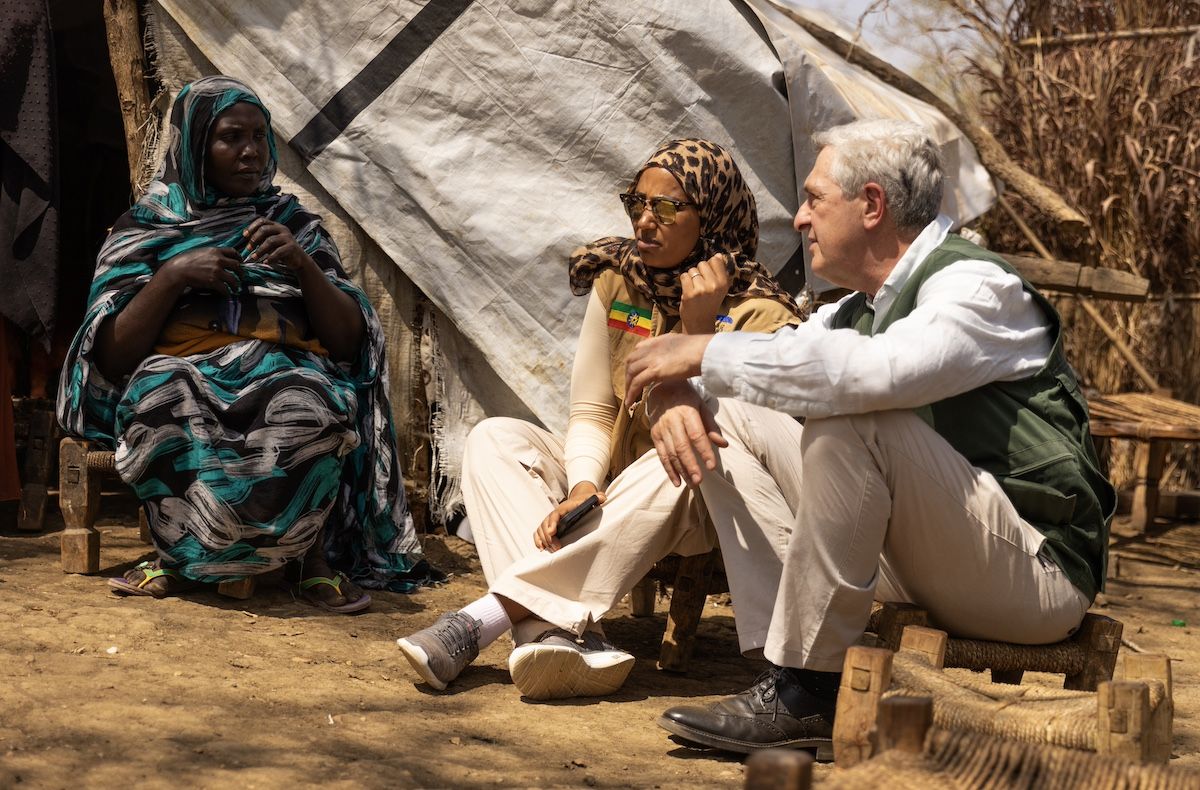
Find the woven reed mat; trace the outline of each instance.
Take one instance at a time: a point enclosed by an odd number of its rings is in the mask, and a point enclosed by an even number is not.
[[[892,687],[884,696],[931,696],[934,700],[934,724],[942,729],[972,731],[1030,743],[1054,745],[1079,750],[1096,751],[1097,697],[1096,692],[1074,691],[1041,687],[994,684],[981,678],[954,676],[933,668],[920,659],[901,652],[895,655],[892,672]],[[1161,683],[1150,683],[1150,702],[1153,709],[1164,698],[1165,690]]]
[[[1098,436],[1120,436],[1145,439],[1158,438],[1186,441],[1200,440],[1200,407],[1192,404],[1163,396],[1143,393],[1130,393],[1090,398],[1088,402],[1093,425],[1092,432]]]
[[[1050,672],[1070,674],[1083,669],[1084,659],[1080,646],[1071,641],[1049,645],[1023,645],[980,640],[952,639],[947,642],[945,661],[946,666],[963,667],[973,669],[1016,670]]]
[[[936,790],[966,788],[1000,788],[1019,790],[1067,787],[1094,790],[1191,790],[1200,786],[1200,772],[1193,768],[1138,764],[1119,758],[1042,745],[1005,741],[977,733],[931,729],[926,739],[924,752],[918,756],[893,749],[848,769],[831,771],[818,787],[836,790],[855,788],[896,788],[900,790]]]
[[[1081,645],[1069,639],[1059,643],[1047,645],[1025,645],[1002,642],[959,638],[950,638],[947,643],[944,666],[983,670],[1016,670],[1058,673],[1070,675],[1083,669],[1085,662],[1084,650]],[[894,649],[894,645],[882,644],[882,638],[879,634],[883,627],[883,604],[876,603],[872,610],[866,631],[877,636],[878,641],[864,640],[863,644],[870,646],[880,645]]]

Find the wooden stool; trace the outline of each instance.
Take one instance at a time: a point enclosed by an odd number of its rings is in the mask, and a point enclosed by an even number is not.
[[[1123,680],[1102,682],[1096,692],[1057,690],[951,679],[942,672],[949,641],[944,632],[918,626],[905,627],[898,653],[881,648],[853,647],[847,653],[837,705],[833,737],[836,763],[848,767],[868,758],[876,748],[875,729],[879,720],[879,705],[886,695],[933,695],[935,724],[941,729],[974,731],[1028,743],[1040,743],[1115,755],[1143,762],[1166,762],[1170,755],[1173,714],[1171,670],[1167,656],[1126,656]]]
[[[631,608],[634,616],[645,616],[653,613],[656,591],[660,583],[672,586],[671,601],[658,664],[659,669],[678,672],[686,672],[707,595],[729,591],[719,550],[715,549],[707,553],[684,557],[671,555],[660,560],[651,571],[631,592]]]
[[[100,536],[95,527],[99,507],[102,481],[106,477],[116,477],[115,452],[99,449],[91,442],[68,437],[62,439],[59,445],[59,499],[65,527],[61,537],[61,562],[63,571],[69,573],[93,574],[99,571]],[[141,538],[147,544],[151,543],[150,532],[144,509],[139,509],[139,530]]]
[[[40,532],[44,527],[45,511],[54,464],[55,442],[58,432],[53,401],[22,398],[14,402],[14,420],[18,443],[24,450],[24,460],[21,478],[21,496],[17,526],[19,530],[27,532]]]
[[[977,670],[990,670],[993,683],[1020,684],[1024,671],[1059,673],[1064,675],[1064,689],[1095,691],[1101,681],[1112,680],[1123,629],[1122,623],[1107,617],[1090,613],[1085,615],[1077,632],[1066,640],[1048,645],[1022,645],[982,640],[950,638],[947,643],[944,666]],[[927,612],[911,604],[885,603],[873,610],[867,630],[877,635],[878,646],[894,651],[899,649],[903,629],[910,625],[925,626],[929,624]]]
[[[256,585],[256,577],[252,576],[240,579],[225,581],[219,583],[217,589],[218,594],[228,597],[240,600],[245,600],[251,598],[254,593]]]

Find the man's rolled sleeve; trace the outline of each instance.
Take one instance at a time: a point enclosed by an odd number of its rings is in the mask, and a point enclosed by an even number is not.
[[[709,343],[702,359],[700,376],[692,380],[699,383],[701,394],[712,397],[737,397],[737,382],[745,376],[742,362],[748,342],[754,337],[749,333],[728,333],[715,335]]]

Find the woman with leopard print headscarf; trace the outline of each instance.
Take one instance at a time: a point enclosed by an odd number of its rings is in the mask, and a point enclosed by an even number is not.
[[[577,295],[590,294],[572,373],[570,416],[565,440],[534,425],[510,418],[490,418],[477,425],[468,438],[463,463],[463,487],[468,516],[491,591],[460,611],[444,614],[433,626],[397,641],[415,670],[433,687],[443,689],[478,655],[480,649],[511,628],[516,646],[508,663],[516,687],[531,700],[615,693],[633,666],[633,656],[605,642],[598,622],[660,558],[670,553],[690,555],[709,551],[716,543],[697,490],[673,487],[652,447],[644,405],[623,409],[625,358],[640,339],[670,332],[772,331],[801,319],[795,302],[754,258],[759,237],[755,201],[733,159],[720,145],[702,140],[678,140],[665,144],[639,169],[620,196],[632,223],[632,238],[606,237],[577,249],[569,259],[570,286]],[[590,512],[568,536],[559,520],[591,501],[603,507]]]

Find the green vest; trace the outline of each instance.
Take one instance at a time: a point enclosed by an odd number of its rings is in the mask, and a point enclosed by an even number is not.
[[[915,410],[918,414],[972,464],[994,475],[1020,515],[1046,537],[1040,552],[1060,567],[1075,586],[1091,599],[1103,587],[1106,575],[1108,526],[1116,504],[1115,491],[1100,470],[1090,434],[1087,404],[1063,351],[1061,319],[1051,304],[1022,278],[1024,288],[1049,318],[1053,346],[1045,365],[1034,375],[1017,381],[997,381]],[[834,328],[852,328],[867,336],[882,332],[914,310],[920,289],[928,278],[955,262],[967,259],[988,261],[1013,274],[1017,274],[1006,260],[952,234],[917,267],[875,329],[865,293],[855,295],[840,307],[833,320]]]

